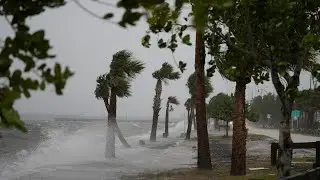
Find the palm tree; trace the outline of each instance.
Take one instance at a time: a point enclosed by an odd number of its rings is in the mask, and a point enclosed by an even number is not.
[[[186,139],[190,139],[191,128],[193,119],[194,126],[196,129],[195,111],[194,113],[195,108],[195,104],[196,90],[196,74],[194,73],[190,75],[187,81],[186,86],[187,86],[189,90],[189,93],[191,96],[192,97],[187,100],[189,104],[188,105],[190,108],[190,123],[188,119],[188,126],[186,135]],[[213,91],[213,88],[210,82],[210,79],[206,76],[204,80],[205,84],[204,87],[205,87],[205,91],[204,98],[205,98],[209,97],[210,93],[214,92]],[[190,126],[190,131],[189,129]]]
[[[178,100],[175,96],[169,96],[167,100],[166,106],[166,110],[165,125],[165,132],[163,136],[163,137],[167,138],[165,137],[168,137],[169,133],[168,127],[169,121],[169,111],[171,111],[173,111],[173,109],[172,105],[170,107],[170,104],[173,104],[178,105],[180,104]],[[169,106],[170,108],[170,110],[169,110]]]
[[[109,158],[115,157],[115,132],[125,147],[130,147],[130,146],[125,139],[122,134],[116,121],[117,101],[117,97],[122,98],[131,96],[130,90],[131,86],[130,82],[144,69],[144,65],[141,61],[137,60],[133,57],[132,53],[126,50],[122,50],[114,54],[110,65],[110,69],[109,73],[98,76],[97,81],[97,85],[94,93],[97,99],[103,99],[106,108],[108,113],[108,120],[107,139],[105,155],[108,159]]]
[[[194,119],[194,109],[193,104],[191,100],[191,98],[188,98],[185,103],[184,106],[186,107],[187,113],[188,122],[186,135],[185,139],[188,140],[190,140],[191,132],[192,123],[192,119]]]
[[[156,133],[158,121],[159,114],[161,107],[161,99],[162,87],[162,83],[163,81],[166,85],[168,82],[168,80],[176,80],[180,78],[180,73],[178,72],[174,72],[174,71],[173,67],[169,64],[167,63],[163,63],[161,69],[155,71],[152,75],[157,81],[155,91],[156,93],[154,97],[153,104],[153,119],[151,132],[150,137],[150,141],[156,141]]]

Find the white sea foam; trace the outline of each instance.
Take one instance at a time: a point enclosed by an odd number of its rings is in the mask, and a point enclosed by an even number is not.
[[[119,176],[120,172],[135,173],[147,170],[163,169],[180,167],[192,162],[192,153],[190,149],[181,147],[177,147],[164,150],[150,149],[139,146],[138,141],[141,139],[148,140],[150,132],[144,134],[127,137],[127,139],[132,148],[127,148],[123,147],[119,140],[116,141],[116,154],[117,158],[113,160],[109,160],[104,158],[105,139],[106,127],[105,123],[98,122],[95,124],[82,129],[71,135],[66,136],[55,134],[52,139],[39,146],[37,150],[31,153],[21,162],[16,163],[16,166],[3,172],[2,176],[8,178],[21,177],[18,179],[30,178],[28,175],[36,173],[44,179],[54,176],[61,177],[64,179],[71,179],[71,176],[80,179],[84,178],[95,179],[108,178],[114,176]],[[184,123],[180,122],[170,129],[170,137],[166,139],[161,138],[163,130],[158,131],[157,135],[161,135],[155,144],[160,145],[171,141],[173,142],[177,141],[177,137],[184,131]]]

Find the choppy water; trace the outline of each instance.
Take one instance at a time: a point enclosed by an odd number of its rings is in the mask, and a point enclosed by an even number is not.
[[[14,130],[1,130],[3,137],[0,141],[0,179],[59,179],[58,174],[62,179],[66,177],[72,178],[72,172],[88,170],[89,166],[91,172],[98,167],[105,169],[105,174],[108,170],[116,169],[121,171],[121,163],[117,165],[115,163],[102,161],[104,156],[106,125],[106,121],[74,120],[54,120],[48,121],[35,120],[26,122],[29,132],[27,135]],[[119,122],[119,125],[124,135],[136,145],[142,134],[146,135],[150,131],[151,123],[145,122]],[[121,145],[118,140],[117,145],[117,151],[119,155],[130,153],[136,149],[126,150]],[[54,167],[55,177],[50,176],[50,172]],[[79,179],[79,173],[76,172],[75,179]],[[159,129],[163,128],[163,124],[159,124]],[[87,179],[83,176],[87,173],[82,173],[83,179]],[[96,173],[98,176],[102,174]]]

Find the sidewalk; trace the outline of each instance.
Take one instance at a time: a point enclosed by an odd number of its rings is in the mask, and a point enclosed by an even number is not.
[[[263,129],[254,127],[247,124],[247,128],[249,129],[249,133],[265,135],[277,140],[279,139],[279,130],[271,129]],[[309,142],[320,141],[320,137],[312,136],[297,134],[292,133],[291,136],[293,142]]]

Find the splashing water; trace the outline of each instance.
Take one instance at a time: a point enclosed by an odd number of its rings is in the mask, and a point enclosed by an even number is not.
[[[136,172],[160,166],[157,162],[159,158],[155,157],[159,152],[149,152],[150,150],[138,145],[138,141],[141,139],[148,140],[150,132],[143,134],[127,137],[128,142],[132,145],[132,148],[124,148],[117,138],[116,141],[116,159],[110,160],[104,158],[104,154],[106,139],[106,122],[95,122],[95,124],[91,124],[81,129],[70,135],[61,135],[62,133],[58,131],[53,132],[50,139],[40,144],[36,150],[31,152],[12,167],[7,168],[2,174],[3,177],[12,178],[22,177],[29,174],[36,173],[42,174],[44,180],[49,176],[48,173],[53,171],[58,172],[61,176],[68,174],[68,178],[72,176],[71,172],[75,171],[79,174],[74,176],[79,179],[92,178],[92,176],[84,177],[88,175],[93,172],[100,178],[102,176],[107,177],[106,173],[110,174],[119,173],[130,170],[132,172]],[[170,129],[170,136],[173,137],[179,136],[184,130],[184,122],[180,122]],[[158,138],[157,144],[167,140],[162,140],[162,138]],[[162,129],[157,132],[162,135],[163,131]],[[188,155],[184,150],[183,152],[178,152]],[[149,164],[153,162],[153,166]]]

